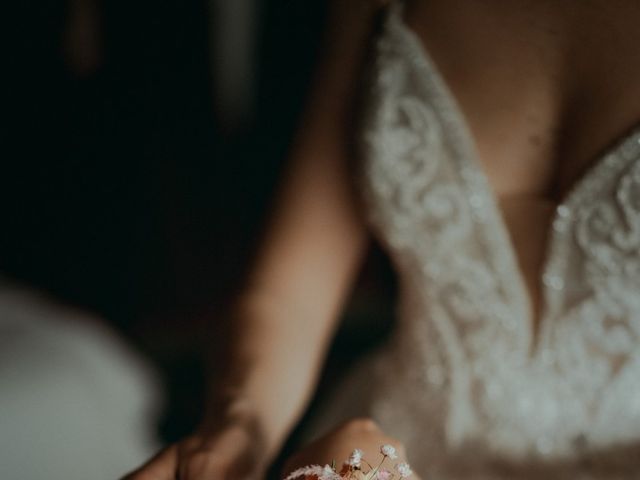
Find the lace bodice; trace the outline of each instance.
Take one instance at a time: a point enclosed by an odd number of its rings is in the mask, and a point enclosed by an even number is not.
[[[359,178],[372,227],[388,250],[401,282],[398,328],[386,350],[375,357],[373,371],[357,375],[374,375],[376,391],[369,395],[371,412],[386,428],[409,445],[410,458],[425,479],[553,478],[640,478],[640,130],[634,131],[606,153],[569,193],[554,214],[542,276],[543,306],[540,322],[532,322],[529,297],[515,257],[513,245],[487,179],[478,160],[470,132],[454,98],[419,39],[403,22],[399,1],[391,4],[383,31],[377,40],[361,134],[363,162]],[[535,335],[531,328],[534,323],[541,325]]]

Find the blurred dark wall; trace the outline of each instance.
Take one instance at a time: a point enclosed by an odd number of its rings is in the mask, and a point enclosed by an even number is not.
[[[8,86],[3,93],[5,125],[2,137],[0,272],[99,314],[152,357],[166,375],[170,410],[161,430],[165,438],[174,439],[188,431],[200,415],[204,372],[202,358],[216,332],[216,312],[239,283],[258,235],[292,135],[313,66],[323,21],[324,1],[263,1],[259,7],[256,105],[252,123],[233,133],[220,122],[212,92],[210,5],[205,1],[136,2],[77,0],[62,1],[42,0],[22,5],[22,12],[13,19],[15,44],[6,63]],[[84,15],[92,17],[85,25],[77,20]]]
[[[259,6],[256,103],[252,122],[231,133],[220,121],[212,91],[210,12],[208,2],[98,1],[94,26],[79,37],[97,40],[95,62],[76,63],[87,52],[68,43],[72,7],[93,0],[40,1],[30,4],[15,21],[17,41],[9,58],[2,143],[0,271],[56,295],[59,299],[99,313],[152,358],[165,374],[170,407],[160,429],[165,440],[173,440],[190,431],[202,412],[204,376],[203,357],[215,343],[217,312],[240,282],[265,217],[311,77],[324,22],[326,2],[321,0],[263,0]],[[349,313],[356,324],[366,323],[366,332],[384,335],[386,312],[380,303],[381,294],[366,271],[363,292]],[[340,337],[334,346],[333,365],[342,371],[367,337],[357,334]]]
[[[209,18],[207,2],[103,2],[99,5],[100,53],[98,66],[92,72],[74,72],[64,47],[70,16],[66,2],[38,2],[22,21],[21,42],[16,46],[9,103],[5,113],[9,126],[4,151],[2,186],[4,221],[0,250],[1,270],[58,294],[61,298],[94,309],[124,328],[144,318],[175,318],[177,313],[195,312],[226,297],[238,281],[284,157],[310,73],[322,20],[323,2],[303,1],[263,2],[261,9],[257,116],[252,124],[232,135],[218,123],[214,107],[209,46]]]

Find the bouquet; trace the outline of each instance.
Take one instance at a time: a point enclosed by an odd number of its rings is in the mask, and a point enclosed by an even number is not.
[[[294,480],[298,478],[303,477],[313,480],[388,480],[405,479],[413,473],[410,467],[407,463],[399,463],[395,464],[393,471],[383,467],[386,460],[394,460],[398,458],[395,448],[391,445],[385,444],[380,447],[380,453],[382,457],[378,464],[374,467],[368,462],[364,458],[362,450],[356,448],[344,463],[339,471],[336,468],[335,461],[330,465],[321,466],[319,465],[311,465],[297,469],[290,473],[284,480]]]

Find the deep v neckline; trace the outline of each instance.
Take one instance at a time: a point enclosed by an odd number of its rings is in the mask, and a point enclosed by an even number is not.
[[[422,80],[435,90],[437,107],[447,134],[452,136],[461,153],[455,157],[461,162],[460,171],[468,190],[468,200],[473,211],[482,207],[488,217],[492,217],[497,228],[490,227],[493,242],[491,249],[503,250],[495,253],[493,260],[499,274],[512,276],[515,282],[501,282],[506,295],[515,296],[515,300],[520,303],[521,313],[528,332],[526,348],[531,357],[544,357],[544,347],[548,344],[552,321],[561,308],[568,243],[560,241],[571,232],[570,226],[577,206],[583,203],[590,192],[597,191],[629,162],[640,156],[640,123],[627,130],[596,156],[588,168],[561,197],[547,225],[545,235],[546,241],[538,278],[540,293],[539,317],[534,319],[531,293],[526,284],[517,256],[517,252],[502,209],[499,205],[497,196],[479,156],[477,142],[457,100],[421,38],[409,27],[404,18],[403,0],[394,0],[389,7],[389,21],[405,41],[408,52],[415,66],[424,74]]]

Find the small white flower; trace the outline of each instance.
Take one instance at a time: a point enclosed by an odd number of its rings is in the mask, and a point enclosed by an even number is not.
[[[380,450],[381,454],[390,458],[391,459],[396,459],[398,458],[395,447],[389,444],[386,444],[381,446]]]
[[[363,451],[359,449],[355,449],[351,454],[349,458],[346,463],[350,466],[353,467],[360,467],[362,460],[363,455]]]
[[[412,471],[410,467],[407,463],[401,463],[395,465],[395,468],[402,478],[406,478],[412,475]]]
[[[334,470],[331,466],[327,464],[322,470],[322,474],[318,475],[319,480],[341,480],[341,478]]]

